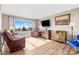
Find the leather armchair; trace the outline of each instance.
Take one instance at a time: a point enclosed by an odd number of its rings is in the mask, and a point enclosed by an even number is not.
[[[10,53],[12,53],[24,48],[25,46],[25,37],[21,38],[13,36],[11,32],[8,30],[4,30],[1,34],[6,42],[10,50]]]
[[[39,36],[39,32],[37,28],[33,28],[35,29],[31,32],[31,36],[34,37],[38,37]]]

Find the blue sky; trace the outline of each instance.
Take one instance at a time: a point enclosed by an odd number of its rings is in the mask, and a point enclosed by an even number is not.
[[[29,22],[22,21],[16,20],[15,23],[16,28],[19,28],[20,26],[23,27],[23,26],[27,28],[32,27],[33,27],[33,23]]]

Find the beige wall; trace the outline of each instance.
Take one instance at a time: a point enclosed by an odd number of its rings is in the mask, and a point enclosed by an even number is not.
[[[10,18],[6,15],[2,15],[2,30],[10,28],[9,27],[9,19],[7,18]]]
[[[0,32],[2,29],[2,14],[0,10]]]
[[[74,34],[73,32],[74,36],[78,34],[79,34],[79,8],[72,10],[60,13],[55,15],[49,16],[45,18],[41,19],[43,20],[50,19],[51,26],[47,29],[50,29],[54,31],[59,30],[63,30],[68,32],[68,39],[71,39],[70,35],[71,37],[71,27],[68,25],[57,25],[56,27],[55,22],[55,17],[60,15],[69,14],[70,14],[70,22],[74,22],[76,25],[74,28]]]

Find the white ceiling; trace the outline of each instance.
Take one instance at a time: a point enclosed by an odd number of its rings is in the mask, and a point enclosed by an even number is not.
[[[78,8],[79,6],[79,4],[3,4],[2,7],[2,13],[10,15],[18,16],[23,17],[35,19],[39,19],[45,17],[55,14],[66,11],[76,8]]]

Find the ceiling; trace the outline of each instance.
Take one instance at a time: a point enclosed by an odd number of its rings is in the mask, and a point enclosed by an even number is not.
[[[29,18],[36,19],[40,19],[48,16],[62,12],[67,11],[72,9],[77,8],[79,7],[79,4],[2,4],[2,13],[5,14],[17,16]]]

